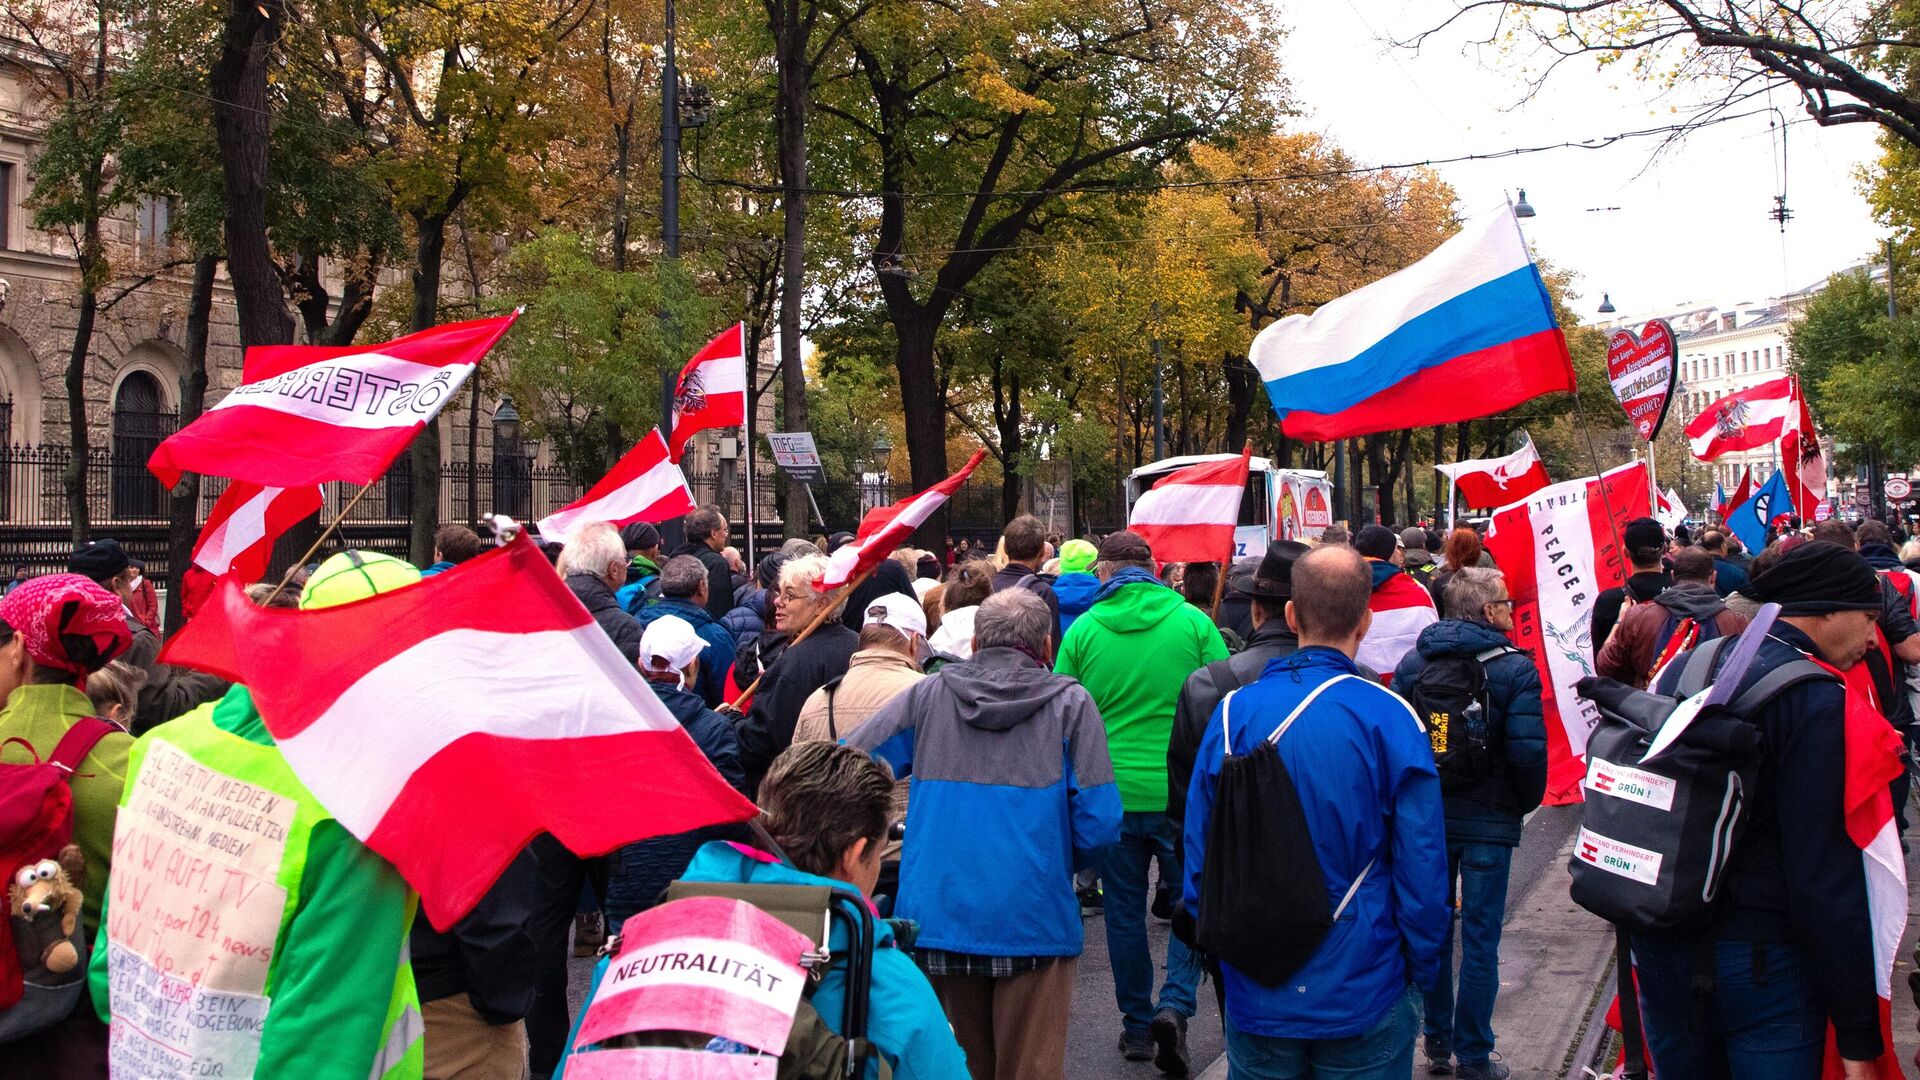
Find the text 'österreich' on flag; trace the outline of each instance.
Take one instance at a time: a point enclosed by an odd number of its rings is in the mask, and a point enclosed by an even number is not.
[[[816,590],[824,592],[840,587],[868,572],[893,552],[942,506],[966,480],[985,457],[986,449],[979,449],[960,470],[926,490],[890,505],[869,511],[861,522],[855,542],[844,545],[830,556],[828,570],[815,585]]]
[[[1241,454],[1186,467],[1161,478],[1133,504],[1127,528],[1145,538],[1159,563],[1218,562],[1233,557],[1234,533],[1249,474],[1250,446]]]
[[[673,421],[668,442],[671,459],[678,463],[690,438],[700,430],[743,425],[746,417],[747,368],[745,358],[744,323],[737,323],[707,343],[685,366],[676,385]]]
[[[420,583],[339,607],[300,612],[256,607],[231,578],[165,650],[165,661],[243,682],[290,767],[346,829],[393,865],[418,892],[433,926],[443,931],[467,913],[532,837],[547,831],[580,856],[596,856],[633,841],[748,819],[756,808],[726,783],[528,539],[523,538]]]
[[[1688,424],[1685,430],[1692,454],[1699,460],[1710,461],[1726,453],[1758,448],[1780,439],[1797,420],[1800,409],[1792,377],[1781,377],[1741,390],[1712,402]]]
[[[1321,306],[1311,315],[1291,315],[1261,330],[1249,351],[1286,436],[1320,441],[1487,416],[1542,395],[1575,387],[1570,357],[1547,290],[1529,254],[1510,206],[1472,221],[1418,263]]]
[[[439,326],[373,347],[265,346],[247,350],[242,384],[191,424],[164,440],[149,459],[149,469],[169,488],[188,470],[284,488],[338,481],[367,485],[381,476],[410,441],[455,396],[474,367],[515,321],[517,314]]]
[[[1547,805],[1579,802],[1587,736],[1598,721],[1597,707],[1574,691],[1579,680],[1592,674],[1599,643],[1592,640],[1592,612],[1601,591],[1622,585],[1628,567],[1620,537],[1628,520],[1651,516],[1647,466],[1637,462],[1602,474],[1550,485],[1525,500],[1495,512],[1484,545],[1504,575],[1514,604],[1512,642],[1531,657],[1541,678],[1548,753]]]
[[[296,523],[319,510],[325,501],[322,489],[315,484],[291,488],[264,487],[247,481],[232,480],[212,509],[193,551],[192,562],[217,577],[231,574],[246,584],[257,581],[266,575],[275,541]]]
[[[1512,453],[1499,458],[1474,459],[1448,464],[1437,465],[1436,469],[1452,481],[1468,507],[1501,507],[1525,498],[1550,484],[1549,477],[1529,435],[1525,446]]]
[[[579,499],[538,522],[539,532],[550,541],[563,541],[577,525],[605,521],[618,527],[637,521],[655,522],[668,521],[698,509],[681,468],[669,461],[666,445],[657,427],[618,462],[612,470]]]

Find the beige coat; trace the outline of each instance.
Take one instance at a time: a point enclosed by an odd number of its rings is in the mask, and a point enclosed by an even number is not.
[[[816,689],[804,703],[795,727],[794,742],[814,740],[842,741],[897,696],[925,677],[904,655],[887,649],[863,649],[852,655],[848,670],[836,687]],[[895,783],[893,802],[895,821],[904,820],[907,809],[909,782],[903,779]],[[890,840],[882,858],[898,859],[900,844]]]

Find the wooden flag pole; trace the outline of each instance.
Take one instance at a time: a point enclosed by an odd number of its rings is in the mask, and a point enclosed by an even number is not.
[[[823,624],[834,611],[836,606],[831,600],[834,595],[847,594],[864,582],[877,568],[880,563],[875,563],[828,596],[828,601],[807,625],[788,643],[787,648],[791,649],[801,643]],[[741,704],[751,698],[765,675],[767,669],[763,666],[760,672],[750,684],[744,688],[736,699],[722,704],[719,711],[728,712],[739,715],[741,711]]]
[[[371,489],[374,484],[370,483],[365,485],[344,505],[339,513],[325,528],[303,555],[291,564],[271,594],[263,601],[261,606],[270,606],[275,598],[287,587],[295,573],[320,549],[329,536],[333,534],[351,510]]]
[[[1220,572],[1217,578],[1209,614],[1210,619],[1217,619],[1218,611],[1222,601],[1227,576],[1232,563],[1230,558],[1219,563]]]

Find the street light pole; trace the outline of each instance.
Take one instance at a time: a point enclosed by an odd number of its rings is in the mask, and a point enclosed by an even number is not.
[[[661,126],[662,238],[664,258],[677,261],[680,255],[678,164],[680,137],[676,43],[676,0],[664,0],[664,39],[661,94]],[[661,370],[660,427],[663,434],[671,435],[677,380],[671,359],[678,354],[672,347],[677,340],[675,315],[664,303],[660,314],[665,324],[669,361]],[[671,553],[684,543],[684,529],[679,519],[659,523],[665,551]]]

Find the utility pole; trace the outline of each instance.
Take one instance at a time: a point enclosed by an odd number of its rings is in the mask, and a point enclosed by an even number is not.
[[[665,259],[677,261],[680,255],[678,180],[680,131],[676,41],[676,0],[665,0],[664,21],[665,25],[661,93],[661,124],[662,240]],[[663,336],[668,348],[668,363],[662,368],[660,426],[663,435],[671,435],[678,376],[672,362],[679,354],[673,347],[678,339],[676,314],[663,305],[660,315],[667,331]],[[671,553],[684,543],[684,528],[679,518],[659,524],[664,551]]]
[[[1884,466],[1879,447],[1873,445],[1868,447],[1869,457],[1869,480],[1872,508],[1876,519],[1884,521],[1887,515],[1884,490],[1885,479]],[[1889,348],[1897,348],[1897,336],[1892,332],[1892,325],[1897,319],[1897,305],[1894,275],[1894,243],[1890,238],[1885,241],[1886,269],[1886,281],[1888,296],[1887,313],[1890,325]]]

